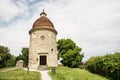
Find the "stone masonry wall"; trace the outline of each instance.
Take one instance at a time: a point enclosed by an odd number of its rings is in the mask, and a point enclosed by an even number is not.
[[[34,68],[34,69],[38,68],[40,59],[39,58],[40,55],[46,55],[47,57],[47,65],[50,66],[56,66],[58,65],[57,58],[57,50],[56,39],[56,35],[55,33],[51,31],[46,29],[47,30],[40,30],[32,32],[30,36],[30,43],[29,58],[29,68]]]

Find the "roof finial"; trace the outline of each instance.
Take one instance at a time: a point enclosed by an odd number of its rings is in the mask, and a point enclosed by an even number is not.
[[[44,8],[43,11],[40,15],[41,16],[46,16],[48,15],[44,12]]]

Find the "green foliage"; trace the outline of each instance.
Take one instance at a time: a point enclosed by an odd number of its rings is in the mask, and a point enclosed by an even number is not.
[[[23,60],[26,67],[28,64],[28,60],[29,52],[29,48],[22,48],[21,53],[23,53],[19,55],[16,59],[18,61],[19,60]]]
[[[62,39],[58,40],[57,44],[59,45],[57,46],[59,54],[57,55],[61,58],[62,58],[61,62],[62,62],[64,66],[73,67],[77,67],[77,63],[81,61],[84,56],[82,55],[84,54],[80,54],[80,53],[82,49],[77,46],[76,45],[71,39]]]
[[[120,52],[116,52],[115,54],[110,54],[103,56],[99,56],[90,58],[87,62],[87,64],[86,68],[90,71],[94,73],[96,73],[100,74],[104,76],[110,77],[114,80],[120,80],[120,75],[119,77],[120,73]]]
[[[15,66],[16,62],[16,59],[12,54],[10,59],[6,61],[6,67],[8,67]]]
[[[37,72],[30,71],[28,75],[27,73],[28,72],[22,69],[18,69],[18,70],[11,71],[2,73],[0,73],[0,80],[41,80],[40,75],[40,74],[41,73]]]
[[[9,51],[8,47],[0,46],[0,68],[2,68],[10,66],[14,66],[15,64],[15,57],[14,56],[10,54],[10,49]]]
[[[56,69],[56,74],[55,74],[51,72],[49,72],[49,74],[52,78],[52,80],[110,80],[108,79],[103,77],[96,74],[93,74],[88,71],[84,69],[75,68],[61,67],[56,67],[57,71]]]

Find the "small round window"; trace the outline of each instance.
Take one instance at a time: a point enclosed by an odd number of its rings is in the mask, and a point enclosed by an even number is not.
[[[40,38],[42,39],[40,40],[44,40],[45,38],[46,37],[42,35]]]

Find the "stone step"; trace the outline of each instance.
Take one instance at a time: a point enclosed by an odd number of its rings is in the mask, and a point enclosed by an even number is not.
[[[38,70],[48,70],[48,66],[46,65],[40,65],[38,68]]]

